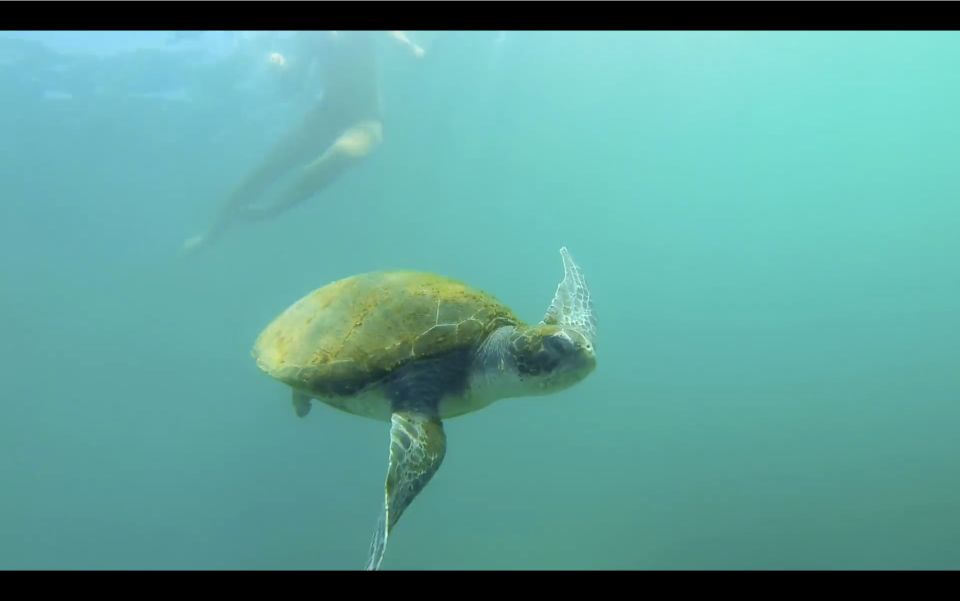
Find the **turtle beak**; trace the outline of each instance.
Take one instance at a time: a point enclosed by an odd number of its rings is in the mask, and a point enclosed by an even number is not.
[[[587,373],[592,372],[596,367],[596,355],[594,345],[587,340],[585,344],[580,346],[580,353],[578,354],[583,363],[583,367],[587,370]]]
[[[594,370],[596,366],[596,357],[595,348],[591,340],[583,333],[577,330],[568,329],[558,334],[555,338],[562,338],[562,344],[566,347],[564,355],[567,359],[569,365],[576,371],[584,375],[588,374]]]

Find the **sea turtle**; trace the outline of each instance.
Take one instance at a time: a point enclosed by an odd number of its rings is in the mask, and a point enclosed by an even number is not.
[[[384,503],[372,542],[367,569],[379,569],[390,533],[404,511],[435,474],[444,458],[447,443],[441,420],[479,410],[502,398],[546,395],[575,385],[595,369],[596,324],[591,299],[582,272],[565,247],[560,249],[565,274],[542,321],[535,325],[525,324],[512,310],[491,296],[455,280],[433,274],[409,271],[372,272],[348,277],[319,288],[294,303],[263,330],[251,351],[259,367],[268,375],[291,387],[295,415],[306,417],[314,399],[347,412],[391,423],[388,467]]]

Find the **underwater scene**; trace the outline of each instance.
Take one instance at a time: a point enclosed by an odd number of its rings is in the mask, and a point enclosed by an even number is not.
[[[960,33],[948,31],[0,31],[0,519],[0,570],[864,570],[960,568],[960,169]]]

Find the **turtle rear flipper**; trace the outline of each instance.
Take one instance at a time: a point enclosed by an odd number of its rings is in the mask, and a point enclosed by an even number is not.
[[[304,393],[294,390],[292,394],[292,402],[297,416],[303,418],[310,412],[311,406],[311,398]]]
[[[416,411],[397,411],[392,414],[391,422],[389,464],[385,485],[385,499],[383,511],[377,525],[371,544],[367,570],[377,570],[382,561],[390,533],[404,511],[427,484],[440,467],[446,451],[446,439],[441,420],[434,414]]]

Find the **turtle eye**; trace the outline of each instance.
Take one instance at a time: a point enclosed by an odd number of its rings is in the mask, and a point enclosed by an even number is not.
[[[574,346],[572,341],[565,335],[563,333],[549,336],[544,339],[544,348],[554,356],[565,356],[574,352]]]

